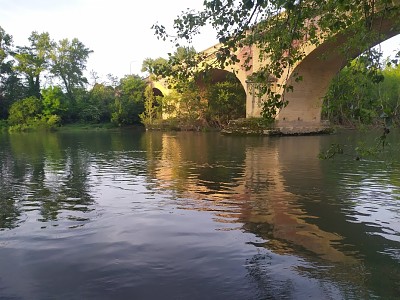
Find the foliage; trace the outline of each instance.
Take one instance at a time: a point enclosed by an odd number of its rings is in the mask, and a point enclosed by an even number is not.
[[[95,119],[93,116],[92,121],[99,122],[109,122],[111,118],[111,114],[112,106],[115,101],[115,91],[113,87],[102,83],[99,83],[94,85],[90,92],[89,91],[88,107],[84,108],[84,111],[87,112],[86,117],[82,119],[87,119],[90,117],[92,110],[97,112]]]
[[[231,120],[240,118],[245,117],[246,113],[246,94],[240,82],[233,80],[227,80],[211,85],[208,90],[208,118],[219,127],[226,125]]]
[[[0,120],[0,132],[8,130],[8,124],[7,120]]]
[[[236,50],[255,45],[260,49],[258,57],[252,57],[249,52],[244,67],[249,69],[253,59],[261,61],[267,57],[271,58],[271,63],[263,67],[252,76],[252,80],[260,84],[260,94],[266,93],[269,98],[270,102],[266,101],[263,115],[267,118],[273,118],[278,110],[288,104],[283,94],[292,90],[292,86],[284,85],[277,85],[278,93],[270,88],[267,78],[271,75],[277,79],[289,76],[290,72],[306,55],[299,41],[306,41],[310,45],[319,45],[322,40],[335,39],[340,33],[345,32],[349,38],[344,43],[341,49],[333,49],[349,61],[358,54],[364,52],[377,42],[382,39],[381,26],[383,20],[395,19],[398,12],[393,6],[393,1],[385,0],[354,1],[350,0],[309,0],[305,1],[283,0],[244,0],[240,1],[222,0],[206,0],[202,11],[188,10],[174,20],[174,33],[169,34],[164,25],[156,24],[152,27],[159,39],[170,41],[179,46],[182,40],[191,42],[192,38],[201,31],[202,27],[208,24],[215,29],[218,40],[223,44],[215,49],[216,64],[209,68],[219,67],[223,69],[227,65],[240,62]],[[190,59],[185,59],[179,63],[175,63],[171,73],[177,78],[190,78],[198,70],[194,67],[205,61],[205,56],[200,54]],[[376,63],[378,58],[372,54],[368,53],[370,59]],[[301,73],[296,78],[301,80]]]
[[[120,84],[117,89],[117,93],[118,95],[115,99],[111,121],[118,126],[139,123],[140,121],[139,115],[144,111],[144,92],[146,87],[146,83],[137,75],[129,75],[120,80]]]
[[[141,71],[143,72],[147,72],[150,74],[160,74],[164,73],[166,68],[168,68],[168,60],[167,60],[164,58],[160,57],[156,59],[148,58],[146,58],[143,62]]]
[[[56,87],[49,87],[43,90],[42,89],[43,98],[42,102],[43,104],[43,115],[45,116],[49,116],[56,115],[60,118],[65,116],[67,109],[67,105],[66,98],[60,87],[54,86]]]
[[[335,124],[347,125],[370,124],[383,124],[388,126],[393,123],[400,124],[400,66],[389,64],[382,70],[376,70],[371,73],[371,68],[365,62],[364,58],[362,57],[353,61],[349,66],[344,68],[332,82],[324,101],[322,116],[328,119]]]
[[[159,99],[161,106],[162,115],[166,118],[174,118],[178,115],[179,102],[181,98],[180,94],[176,91],[173,90],[167,95]]]
[[[166,60],[162,58],[159,58],[155,60],[148,58],[144,60],[143,65],[142,71],[145,70],[154,76],[159,77],[166,78],[170,84],[173,88],[178,90],[185,89],[188,81],[192,80],[195,76],[178,71],[184,66],[186,68],[195,67],[197,53],[194,47],[184,47],[180,46],[172,53],[168,53],[169,58]]]
[[[145,89],[144,96],[145,100],[144,101],[144,110],[139,116],[142,123],[146,125],[152,124],[154,120],[158,117],[160,117],[160,108],[159,104],[160,100],[163,97],[157,96],[157,98],[154,94],[153,89],[149,84]]]
[[[0,29],[0,62],[1,70],[3,70],[3,64],[5,64],[8,56],[10,52],[13,41],[12,36],[5,32],[5,31],[1,26]]]
[[[29,38],[30,46],[21,47],[17,47],[17,50],[14,56],[18,63],[14,68],[25,76],[28,83],[28,96],[34,96],[38,98],[42,97],[41,96],[40,91],[40,85],[41,75],[49,66],[49,56],[53,46],[53,42],[51,41],[48,33],[37,34],[39,33],[33,31]]]
[[[59,43],[54,46],[50,54],[51,66],[50,72],[55,76],[61,78],[68,97],[73,101],[75,100],[74,92],[76,88],[82,87],[87,83],[87,79],[83,75],[83,71],[86,67],[86,63],[89,56],[93,51],[88,48],[81,42],[75,38],[71,40],[67,39],[60,40]]]
[[[0,119],[6,119],[8,116],[8,111],[13,101],[21,99],[25,96],[23,87],[19,79],[16,75],[13,69],[13,62],[10,58],[11,56],[13,45],[13,41],[12,36],[5,32],[1,26],[0,28]]]
[[[9,125],[11,131],[28,130],[38,128],[53,128],[61,124],[66,124],[74,122],[95,123],[108,123],[112,121],[118,125],[127,125],[139,122],[139,116],[144,110],[144,91],[146,84],[138,75],[128,76],[120,80],[116,76],[108,75],[109,82],[98,82],[98,78],[93,70],[93,75],[95,82],[91,89],[87,90],[87,80],[84,75],[87,60],[92,51],[77,39],[63,39],[58,42],[54,42],[47,32],[43,33],[31,32],[28,46],[21,46],[13,47],[12,36],[8,34],[0,26],[0,119],[3,128]],[[44,81],[51,79],[51,85],[43,89],[41,85]],[[154,64],[161,64],[167,60],[157,59]]]
[[[199,119],[205,120],[207,101],[205,97],[205,91],[200,90],[200,89],[192,80],[191,82],[186,82],[186,84],[180,82],[180,97],[177,112],[177,114],[181,120],[182,119],[192,122]]]
[[[8,121],[10,125],[25,124],[29,123],[35,120],[42,111],[42,105],[41,101],[37,98],[32,96],[32,97],[27,98],[14,102],[10,108],[9,114]]]

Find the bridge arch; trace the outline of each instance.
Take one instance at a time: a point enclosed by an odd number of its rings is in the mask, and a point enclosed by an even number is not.
[[[278,124],[282,124],[289,122],[321,123],[321,114],[323,99],[327,92],[330,84],[333,79],[346,64],[349,57],[353,59],[360,55],[361,51],[355,48],[349,53],[344,53],[341,48],[351,37],[351,33],[347,32],[337,35],[334,39],[322,43],[318,46],[310,51],[306,57],[297,65],[289,75],[287,84],[293,86],[293,91],[284,93],[285,100],[288,100],[288,105],[282,109],[277,117]],[[371,42],[370,46],[373,47],[382,42],[396,35],[400,34],[400,27],[394,18],[375,20],[374,24],[378,28],[372,28],[380,33],[375,40]],[[302,77],[302,81],[295,81],[298,75]],[[397,9],[397,18],[399,14]]]
[[[200,88],[200,93],[205,92],[205,101],[207,101],[210,112],[216,114],[220,113],[223,118],[234,119],[246,117],[247,91],[246,86],[235,73],[227,70],[217,68],[213,68],[202,72],[195,78],[195,84]]]

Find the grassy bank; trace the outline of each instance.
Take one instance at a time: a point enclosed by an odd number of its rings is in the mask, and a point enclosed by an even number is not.
[[[81,131],[86,130],[95,131],[106,130],[131,129],[144,130],[144,126],[140,124],[135,125],[123,126],[118,126],[112,123],[100,123],[96,124],[84,123],[73,123],[67,124],[60,126],[48,127],[50,126],[38,126],[23,124],[19,125],[9,126],[6,120],[0,120],[0,132],[18,132],[41,131]]]
[[[114,124],[110,123],[89,124],[87,124],[89,123],[73,123],[69,124],[66,124],[61,126],[56,130],[61,131],[71,131],[90,130],[106,130],[110,129],[117,128]]]

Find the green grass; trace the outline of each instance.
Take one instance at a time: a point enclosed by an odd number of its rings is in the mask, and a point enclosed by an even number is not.
[[[93,130],[108,130],[124,128],[142,128],[142,126],[140,125],[135,125],[125,126],[119,127],[112,123],[101,123],[97,124],[79,123],[73,123],[69,124],[66,124],[58,128],[59,131],[72,131]]]

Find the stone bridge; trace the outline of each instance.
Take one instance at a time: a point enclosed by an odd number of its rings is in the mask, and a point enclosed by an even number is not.
[[[269,83],[274,92],[283,95],[289,104],[276,115],[276,126],[284,133],[303,133],[318,132],[324,129],[328,123],[321,120],[321,114],[323,99],[333,78],[346,64],[349,57],[354,58],[361,54],[359,49],[350,49],[346,54],[339,49],[352,37],[347,31],[337,35],[332,39],[323,41],[317,46],[305,40],[300,46],[304,51],[305,55],[303,59],[290,68],[284,70],[283,75],[278,79]],[[256,84],[248,81],[249,76],[258,71],[271,62],[268,58],[263,60],[251,59],[250,68],[244,68],[243,63],[248,54],[253,58],[258,58],[260,50],[255,46],[241,48],[236,54],[241,61],[235,64],[227,66],[224,70],[215,69],[211,72],[212,80],[218,81],[227,72],[233,73],[241,83],[246,93],[246,117],[260,117],[262,108],[262,102],[267,100],[258,97],[254,91]],[[374,29],[379,33],[376,39],[370,43],[371,47],[400,33],[399,19],[400,15],[400,0],[392,1],[396,11],[394,18],[380,19],[378,13]],[[159,90],[163,94],[169,94],[165,81],[156,81],[152,83],[154,88]],[[203,51],[204,54],[209,54],[211,65],[213,58],[213,54],[222,44],[217,44]],[[293,85],[293,91],[286,92],[280,87],[284,85]],[[303,77],[301,81],[296,81],[297,74]]]

